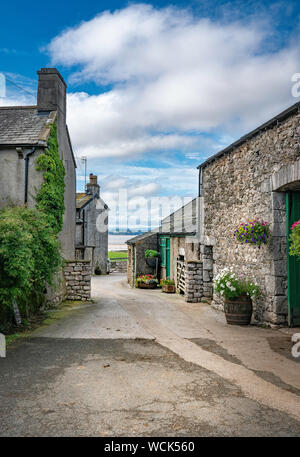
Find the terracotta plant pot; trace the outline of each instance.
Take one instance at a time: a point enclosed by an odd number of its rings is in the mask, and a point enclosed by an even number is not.
[[[175,285],[162,285],[162,292],[167,293],[175,293]]]
[[[156,289],[157,287],[157,283],[153,282],[155,283],[148,283],[150,284],[139,282],[137,287],[143,289]]]
[[[253,309],[252,305],[252,301],[249,297],[245,296],[241,296],[234,299],[224,301],[224,309],[227,323],[233,325],[250,325],[251,319]]]

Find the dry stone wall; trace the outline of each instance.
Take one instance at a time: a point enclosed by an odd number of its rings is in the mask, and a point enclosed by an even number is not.
[[[64,275],[66,283],[66,299],[73,300],[81,300],[85,301],[91,299],[91,265],[90,261],[80,260],[74,260],[72,261],[68,261],[64,269]]]
[[[209,246],[200,245],[200,250],[201,260],[197,261],[187,261],[185,264],[185,282],[186,286],[185,295],[185,300],[188,302],[200,302],[204,299],[208,300],[212,298],[213,290],[213,269],[212,248]]]
[[[111,261],[110,264],[110,272],[112,273],[116,272],[117,273],[126,273],[128,268],[127,265],[127,261]]]
[[[185,301],[194,303],[195,302],[201,302],[203,295],[203,265],[201,261],[192,261],[186,263],[185,268]]]

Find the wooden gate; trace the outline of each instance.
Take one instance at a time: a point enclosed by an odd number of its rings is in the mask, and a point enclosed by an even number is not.
[[[185,293],[185,287],[186,289],[185,280],[185,265],[184,261],[177,260],[177,288],[184,293]]]

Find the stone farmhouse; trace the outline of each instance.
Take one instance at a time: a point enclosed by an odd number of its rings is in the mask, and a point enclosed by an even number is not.
[[[44,150],[47,146],[47,140],[50,133],[50,127],[53,122],[57,122],[57,130],[60,155],[66,169],[65,184],[65,208],[63,228],[60,237],[63,254],[66,259],[74,259],[75,253],[75,203],[76,181],[76,166],[66,120],[66,85],[60,73],[54,68],[42,68],[38,73],[37,106],[22,106],[0,107],[0,208],[9,204],[20,205],[27,204],[30,208],[35,206],[35,196],[42,183],[42,173],[36,170],[36,159]]]
[[[57,287],[53,289],[48,286],[45,300],[51,304],[58,303],[65,298],[80,300],[87,300],[90,296],[90,260],[84,260],[80,261],[75,259],[76,205],[76,164],[66,121],[66,83],[56,68],[42,68],[38,73],[37,105],[31,106],[22,106],[0,107],[0,207],[10,205],[34,207],[36,203],[35,198],[43,181],[43,173],[36,170],[36,159],[47,147],[47,143],[52,123],[57,122],[57,133],[60,157],[63,162],[65,170],[65,180],[63,228],[59,236],[62,249],[62,254],[67,263],[64,271],[57,275]]]
[[[157,230],[128,241],[129,251],[128,280],[132,286],[136,275],[144,272],[144,250],[161,248],[161,276],[174,278],[178,292],[184,292],[186,301],[199,302],[204,299],[210,301],[214,307],[223,308],[223,303],[213,290],[213,278],[225,267],[231,267],[237,272],[242,272],[257,282],[261,290],[261,295],[254,303],[254,322],[261,323],[296,326],[300,324],[300,262],[290,255],[288,241],[291,225],[300,218],[300,103],[297,103],[207,160],[199,166],[199,193],[193,204],[196,209],[196,215],[187,205],[165,219]],[[259,249],[253,246],[241,245],[235,241],[234,232],[239,224],[252,219],[258,219],[270,223],[271,235],[270,242]],[[191,221],[191,211],[193,219],[192,228],[186,229]]]
[[[86,192],[76,194],[76,259],[91,260],[92,273],[107,274],[108,262],[108,207],[100,196],[100,187],[97,181],[97,176],[90,174],[89,178],[89,182],[86,187]]]

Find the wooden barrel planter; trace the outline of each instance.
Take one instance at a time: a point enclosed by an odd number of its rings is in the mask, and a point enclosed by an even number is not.
[[[162,285],[162,292],[167,293],[175,293],[175,285],[170,284],[168,285]]]
[[[155,283],[148,283],[150,284],[139,282],[138,284],[138,288],[145,289],[156,289],[157,287],[157,283],[153,282]]]
[[[224,301],[224,309],[227,323],[233,325],[249,325],[251,321],[252,313],[253,310],[251,298],[246,296],[242,296],[234,299]]]

